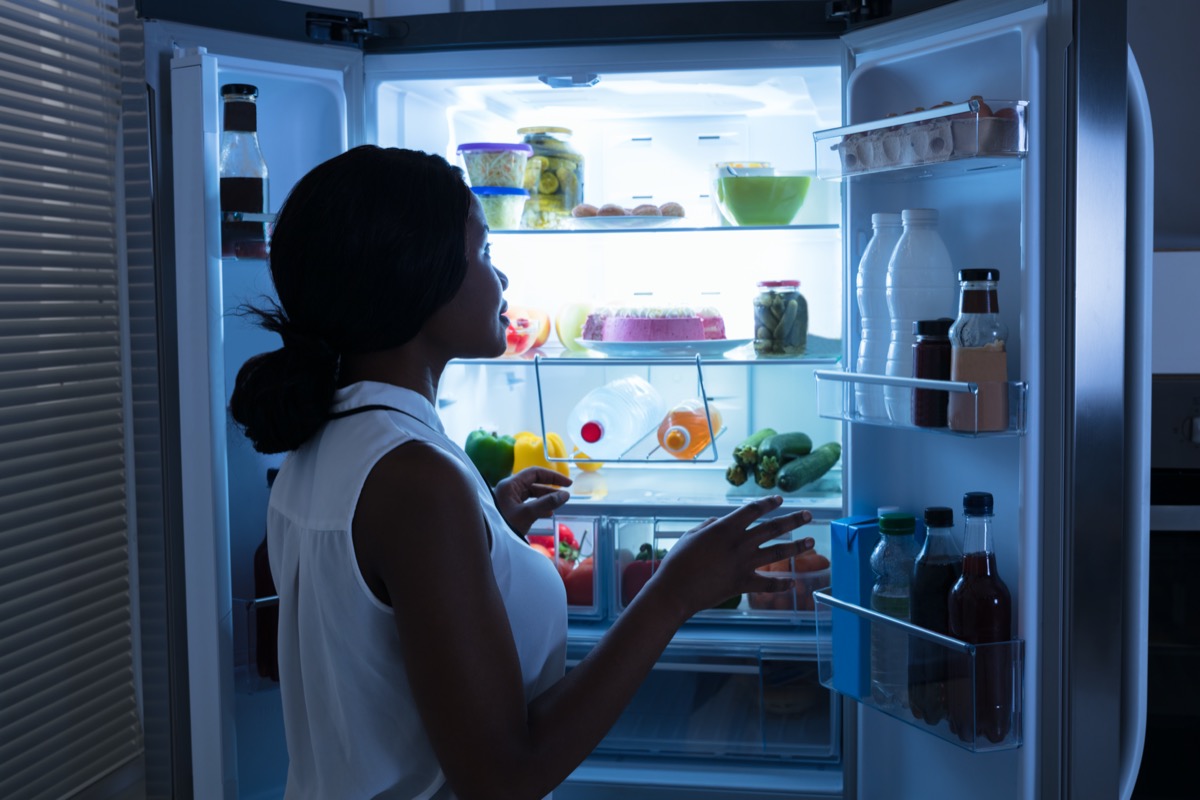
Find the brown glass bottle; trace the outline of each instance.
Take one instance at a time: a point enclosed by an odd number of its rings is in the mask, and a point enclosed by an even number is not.
[[[948,616],[951,636],[964,642],[980,645],[1009,642],[1011,638],[1011,596],[1008,588],[998,574],[991,530],[993,499],[989,492],[969,492],[964,495],[964,526],[965,534],[962,574],[950,592]],[[972,741],[981,736],[994,743],[1002,742],[1009,734],[1013,715],[1012,650],[1005,646],[979,647],[975,654],[973,692],[968,655],[956,654],[952,657],[948,692],[950,729],[964,741]]]
[[[934,320],[921,320],[913,323],[913,332],[916,339],[913,345],[913,377],[949,381],[951,374],[951,347],[948,335],[953,320],[945,317]],[[912,395],[912,423],[919,427],[946,427],[947,421],[948,391],[916,388]]]

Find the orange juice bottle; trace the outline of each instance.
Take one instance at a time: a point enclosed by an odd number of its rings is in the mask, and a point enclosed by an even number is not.
[[[693,459],[709,444],[713,436],[721,430],[722,420],[720,413],[715,406],[709,406],[707,415],[703,399],[693,398],[681,402],[670,409],[660,424],[658,431],[658,442],[667,453],[679,459]],[[711,414],[711,434],[709,425]]]

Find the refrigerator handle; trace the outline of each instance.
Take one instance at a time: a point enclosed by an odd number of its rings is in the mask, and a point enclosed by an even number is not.
[[[1126,450],[1129,460],[1125,474],[1129,501],[1126,505],[1126,576],[1123,620],[1125,647],[1121,705],[1120,764],[1121,798],[1130,798],[1136,782],[1144,746],[1147,696],[1149,525],[1151,326],[1151,297],[1153,254],[1153,142],[1150,110],[1145,86],[1132,50],[1127,48],[1128,134],[1126,312]]]

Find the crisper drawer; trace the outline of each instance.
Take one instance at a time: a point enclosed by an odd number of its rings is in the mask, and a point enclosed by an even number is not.
[[[835,763],[840,757],[840,730],[834,695],[819,683],[816,662],[761,651],[708,653],[673,646],[663,655],[614,726],[597,749],[597,753],[741,759],[778,759]],[[588,650],[585,644],[570,645],[568,667],[575,666]]]
[[[794,589],[776,593],[748,593],[729,598],[715,607],[696,614],[693,618],[696,623],[769,624],[812,625],[820,612],[829,615],[827,610],[818,611],[813,600],[813,591],[830,587],[829,526],[822,523],[810,523],[783,538],[813,537],[816,549],[804,556],[769,565],[759,571],[794,579]],[[620,614],[652,576],[667,553],[684,534],[705,521],[697,518],[622,517],[608,519],[613,539],[611,591],[613,616]]]

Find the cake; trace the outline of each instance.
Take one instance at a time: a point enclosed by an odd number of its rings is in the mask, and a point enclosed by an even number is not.
[[[581,333],[581,339],[595,341],[618,342],[657,342],[696,341],[725,338],[723,319],[715,309],[704,309],[700,314],[688,307],[655,307],[651,308],[633,308],[599,309],[588,316]]]

